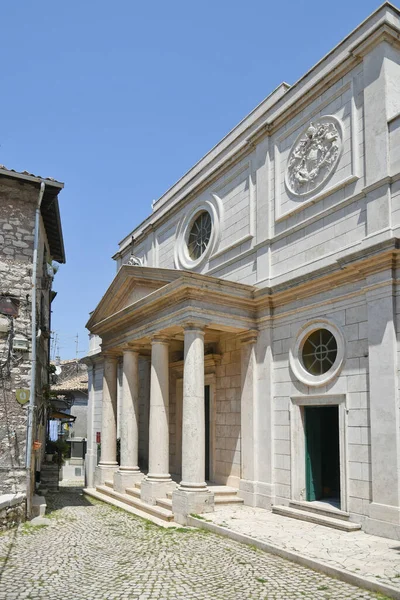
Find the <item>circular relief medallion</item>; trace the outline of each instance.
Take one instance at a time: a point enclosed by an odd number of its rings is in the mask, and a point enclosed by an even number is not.
[[[298,196],[307,195],[322,186],[337,165],[341,153],[343,136],[341,122],[333,116],[325,116],[310,123],[297,139],[289,154],[285,178],[285,185],[291,193]]]

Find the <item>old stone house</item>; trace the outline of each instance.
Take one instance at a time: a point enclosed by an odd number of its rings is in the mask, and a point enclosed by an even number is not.
[[[70,446],[70,457],[66,459],[62,468],[61,479],[71,481],[83,481],[84,473],[84,459],[86,451],[87,431],[88,385],[87,365],[77,359],[59,360],[57,374],[53,376],[54,382],[51,386],[52,397],[58,399],[52,401],[53,406],[63,413],[72,414],[73,420],[67,424],[67,430],[61,433]],[[58,429],[64,426],[61,418]]]
[[[0,166],[0,421],[0,515],[3,519],[10,503],[15,506],[16,500],[24,508],[27,487],[31,497],[34,485],[35,471],[39,471],[43,454],[46,429],[49,379],[49,356],[51,303],[55,295],[52,289],[53,272],[52,261],[65,262],[65,258],[58,200],[63,184],[51,179],[44,179],[25,172],[16,172]],[[27,448],[27,438],[30,442]]]
[[[104,499],[115,498],[159,517],[184,522],[188,514],[212,510],[216,501],[237,501],[299,518],[315,514],[322,524],[329,517],[383,536],[400,537],[399,321],[400,171],[400,12],[386,2],[293,85],[281,84],[154,204],[150,215],[120,242],[116,256],[117,274],[88,321],[88,330],[102,341],[97,349],[95,336],[89,354],[89,394],[88,492]],[[116,463],[116,436],[121,438],[121,464]],[[101,459],[96,467],[96,450],[101,440]]]

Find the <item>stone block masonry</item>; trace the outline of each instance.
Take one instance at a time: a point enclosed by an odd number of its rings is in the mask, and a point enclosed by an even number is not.
[[[24,494],[6,494],[1,496],[0,497],[0,531],[3,531],[12,527],[25,521],[26,507],[26,500]]]
[[[0,336],[0,494],[16,493],[26,490],[25,458],[26,450],[27,405],[21,406],[16,399],[16,390],[20,388],[29,389],[30,385],[31,359],[31,287],[35,210],[38,194],[37,187],[27,183],[1,178],[0,183],[0,296],[11,297],[19,307],[16,317],[0,314],[1,327]],[[37,302],[39,327],[44,325],[40,309],[44,307],[46,311],[50,301],[50,290],[42,285],[47,242],[42,226],[38,254],[38,287]],[[48,340],[40,339],[38,351],[38,389],[42,390],[43,367],[45,370]],[[26,349],[17,351],[14,341],[18,337],[26,342]]]

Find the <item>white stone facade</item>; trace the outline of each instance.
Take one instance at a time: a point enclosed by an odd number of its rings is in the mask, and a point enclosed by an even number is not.
[[[156,450],[159,472],[152,479],[165,488],[172,473],[181,482],[174,506],[179,511],[197,512],[186,498],[206,498],[205,473],[210,481],[239,488],[245,503],[269,509],[274,505],[310,501],[314,475],[306,473],[306,453],[314,474],[315,454],[306,421],[311,422],[312,408],[334,407],[338,425],[331,428],[338,459],[336,482],[325,486],[325,497],[334,487],[338,508],[369,532],[400,538],[399,320],[398,264],[400,229],[400,16],[396,8],[385,3],[293,86],[281,85],[153,205],[153,213],[119,244],[117,276],[89,320],[88,329],[102,338],[102,354],[93,351],[91,456],[96,454],[95,434],[101,431],[103,454],[104,427],[108,417],[114,432],[116,406],[100,427],[103,357],[120,362],[125,348],[139,353],[138,402],[139,434],[139,468],[150,471],[145,481],[152,481],[151,458]],[[302,353],[307,336],[322,329],[331,333],[337,346],[331,368],[317,375],[306,370]],[[201,256],[190,257],[189,238],[196,218],[203,212],[209,213],[213,229]],[[204,432],[204,386],[209,386],[209,415]],[[114,450],[103,463],[113,472]],[[88,472],[89,484],[93,486],[95,459]],[[328,449],[322,472],[330,471]],[[207,432],[209,446],[204,457],[204,438]],[[131,266],[134,255],[143,266]],[[151,411],[159,415],[151,426]]]

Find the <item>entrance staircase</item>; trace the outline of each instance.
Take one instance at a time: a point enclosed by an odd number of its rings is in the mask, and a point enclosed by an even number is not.
[[[273,513],[283,516],[301,520],[347,532],[353,532],[361,529],[361,524],[350,522],[350,517],[349,513],[340,510],[324,502],[311,502],[291,501],[288,506],[282,505],[275,505],[271,508]]]
[[[156,504],[152,505],[145,502],[140,498],[141,482],[136,483],[134,487],[126,488],[125,493],[116,492],[113,488],[113,480],[105,481],[104,485],[97,485],[95,489],[84,489],[85,493],[100,500],[111,503],[141,517],[151,520],[160,525],[167,526],[177,526],[173,523],[174,517],[172,510],[172,492],[168,492],[166,496],[156,500]],[[216,506],[235,504],[243,504],[243,500],[237,495],[238,490],[236,488],[210,483],[207,485],[214,493]]]

